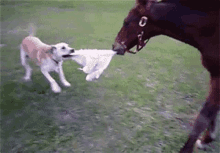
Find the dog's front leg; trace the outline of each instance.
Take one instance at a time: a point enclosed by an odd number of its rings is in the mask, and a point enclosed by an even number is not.
[[[60,79],[60,80],[64,86],[68,87],[72,86],[71,85],[66,79],[63,72],[62,63],[59,63],[59,67],[58,71]]]
[[[48,72],[48,71],[41,69],[41,71],[43,74],[48,80],[49,81],[53,92],[58,93],[62,92],[61,91],[61,89],[54,79],[52,78]]]

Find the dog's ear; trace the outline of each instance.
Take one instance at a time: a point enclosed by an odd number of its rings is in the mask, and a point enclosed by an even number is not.
[[[53,54],[55,49],[57,48],[53,46],[50,47],[52,48],[45,52],[48,53]]]

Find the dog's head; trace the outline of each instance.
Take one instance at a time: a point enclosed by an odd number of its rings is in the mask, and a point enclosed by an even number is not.
[[[52,45],[51,50],[50,48],[49,53],[53,54],[53,55],[55,58],[60,60],[72,57],[72,55],[70,55],[76,51],[72,48],[67,45],[69,44],[63,43],[59,43],[55,45]]]

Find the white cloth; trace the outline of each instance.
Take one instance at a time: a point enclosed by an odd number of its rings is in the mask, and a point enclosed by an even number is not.
[[[88,81],[92,81],[99,78],[100,76],[103,72],[108,66],[112,58],[116,53],[115,51],[110,50],[106,50],[88,49],[83,49],[79,50],[75,50],[75,52],[70,55],[73,55],[72,60],[73,60],[83,67],[84,68],[78,68],[81,70],[85,73],[87,73],[86,80]]]

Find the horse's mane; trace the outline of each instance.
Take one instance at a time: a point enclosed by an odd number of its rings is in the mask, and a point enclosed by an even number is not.
[[[161,2],[166,2],[170,3],[181,4],[182,6],[186,6],[192,9],[204,11],[210,11],[219,10],[220,6],[220,0],[161,0]]]

